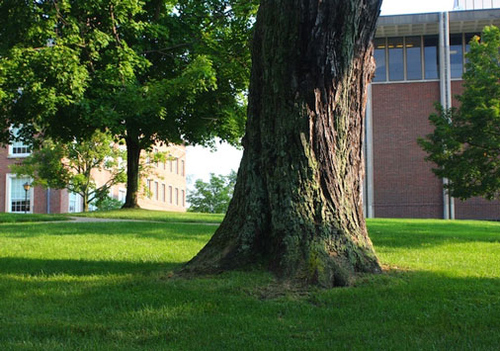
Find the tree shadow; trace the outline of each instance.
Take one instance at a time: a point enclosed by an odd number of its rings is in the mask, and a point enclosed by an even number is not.
[[[116,274],[146,274],[157,271],[164,271],[166,272],[180,268],[183,263],[167,262],[139,262],[127,261],[95,260],[49,259],[17,258],[15,257],[0,257],[0,274],[16,274],[32,276],[41,276],[60,275],[62,274],[74,276],[86,276]]]
[[[173,279],[137,276],[115,281],[104,280],[85,286],[84,282],[43,282],[36,280],[25,282],[6,281],[13,278],[0,276],[0,286],[7,285],[11,289],[4,291],[5,297],[24,296],[20,304],[31,303],[38,306],[35,311],[29,311],[33,318],[22,319],[18,317],[0,333],[0,340],[5,339],[9,329],[15,327],[27,331],[30,337],[40,342],[57,340],[61,335],[71,337],[69,346],[74,349],[80,347],[172,349],[220,349],[269,349],[274,344],[279,349],[379,349],[382,340],[385,349],[468,349],[467,345],[474,345],[479,349],[495,349],[499,340],[497,331],[500,326],[499,279],[471,277],[458,278],[422,271],[412,271],[369,276],[360,281],[357,287],[327,290],[315,290],[299,296],[285,296],[275,299],[262,299],[253,291],[264,288],[270,281],[250,272],[246,278],[235,272],[201,279]],[[22,341],[19,336],[9,335],[10,340],[17,338]],[[46,316],[65,316],[60,319]]]

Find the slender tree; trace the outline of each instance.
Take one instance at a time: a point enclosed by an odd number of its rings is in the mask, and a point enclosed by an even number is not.
[[[430,122],[435,128],[432,134],[427,135],[425,139],[420,139],[419,143],[428,154],[426,160],[432,162],[437,166],[432,170],[438,177],[449,179],[447,187],[452,196],[463,199],[467,199],[474,196],[481,196],[491,200],[500,197],[500,50],[500,30],[493,26],[484,28],[481,38],[475,36],[470,43],[470,50],[467,54],[466,71],[463,76],[464,82],[464,93],[456,98],[462,104],[457,108],[446,110],[438,105],[437,112],[429,117]]]
[[[380,267],[367,233],[362,208],[362,195],[363,159],[362,155],[363,123],[368,86],[375,68],[371,43],[380,9],[381,0],[262,0],[258,14],[252,48],[253,65],[251,75],[246,135],[243,140],[244,152],[238,175],[234,196],[224,221],[211,240],[193,260],[185,267],[185,271],[210,272],[236,268],[262,261],[280,277],[328,287],[349,284],[356,272],[378,272]]]
[[[113,139],[105,133],[95,132],[89,140],[81,142],[55,143],[48,138],[39,143],[40,147],[20,163],[11,166],[12,171],[20,175],[28,176],[33,179],[33,185],[39,185],[46,188],[63,189],[81,195],[83,202],[83,212],[88,211],[90,203],[101,201],[107,197],[110,188],[114,185],[125,181],[125,173],[121,163],[124,153],[113,144]],[[108,176],[106,182],[98,185],[94,178],[97,172],[107,172]]]

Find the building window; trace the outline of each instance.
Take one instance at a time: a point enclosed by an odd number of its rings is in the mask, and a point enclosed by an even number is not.
[[[158,155],[157,155],[159,151],[158,150],[157,148],[154,148],[154,155],[155,161],[155,165],[158,169],[159,166]]]
[[[451,78],[461,78],[463,73],[463,58],[464,58],[463,38],[462,34],[456,34],[450,36],[450,54],[451,74]]]
[[[151,179],[147,179],[146,183],[147,197],[151,199],[152,197],[152,193],[153,189],[152,188],[152,181]]]
[[[421,37],[419,36],[417,37],[409,37],[405,38],[406,56],[406,60],[407,80],[422,80],[422,66]]]
[[[478,34],[470,33],[466,33],[465,36],[465,51],[466,53],[469,52],[470,48],[470,41],[476,36],[481,36]]]
[[[183,160],[181,160],[181,176],[185,176],[185,161]]]
[[[69,213],[73,213],[82,212],[82,203],[83,201],[82,196],[73,192],[69,192],[68,195],[68,211]]]
[[[166,188],[165,184],[162,184],[162,201],[165,202],[166,202]]]
[[[171,186],[169,186],[169,203],[172,204],[173,202],[173,187]]]
[[[439,53],[438,49],[439,45],[439,39],[437,35],[435,36],[424,36],[424,52],[425,74],[425,79],[438,79],[439,75],[439,70],[438,59]]]
[[[177,158],[175,158],[174,163],[175,173],[178,174],[179,174],[179,159]]]
[[[404,49],[403,37],[397,38],[388,38],[388,51],[389,53],[388,58],[389,76],[389,80],[394,81],[400,81],[404,80],[404,56],[403,47]]]
[[[159,200],[159,186],[158,182],[155,182],[154,193],[155,200],[159,201],[157,200]]]
[[[21,141],[12,141],[9,146],[9,157],[26,157],[30,155],[30,149],[29,145],[25,144]],[[11,137],[15,140],[17,137],[18,139],[20,129],[19,128],[11,127],[10,130]]]
[[[125,203],[126,201],[126,189],[122,188],[121,187],[118,191],[118,199],[121,203]]]
[[[181,190],[181,197],[182,207],[185,207],[185,191],[183,190]]]
[[[175,205],[179,205],[179,189],[177,188],[175,188]]]
[[[385,38],[381,39],[374,39],[374,56],[376,64],[376,68],[375,75],[373,81],[376,82],[383,82],[387,80],[386,77],[386,39]]]
[[[18,177],[13,174],[7,174],[7,200],[6,198],[7,206],[7,212],[14,213],[21,213],[32,212],[33,202],[33,187],[31,186],[28,191],[25,190],[24,185],[25,183],[31,184],[32,180],[27,177]]]

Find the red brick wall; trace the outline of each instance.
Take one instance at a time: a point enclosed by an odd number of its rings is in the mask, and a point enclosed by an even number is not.
[[[431,132],[431,128],[428,122],[428,117],[434,110],[434,102],[439,101],[439,82],[417,82],[413,83],[374,84],[372,91],[373,121],[374,185],[374,205],[376,217],[417,218],[443,218],[442,182],[432,174],[430,164],[424,161],[425,154],[417,144],[417,138],[422,137]]]
[[[428,116],[434,112],[434,103],[440,100],[439,82],[405,82],[407,83],[373,84],[372,94],[374,141],[373,149],[374,157],[374,204],[376,217],[414,218],[443,218],[442,182],[431,171],[432,165],[424,161],[425,154],[417,144],[417,138],[424,136],[433,130],[428,121]],[[465,201],[455,200],[456,219],[500,219],[500,201],[491,202],[480,198],[476,198]],[[454,95],[460,94],[463,90],[461,81],[452,81],[452,90]],[[455,98],[453,105],[458,105]]]
[[[6,212],[7,208],[6,199],[7,175],[8,174],[12,173],[9,167],[10,165],[21,161],[23,159],[15,158],[10,158],[8,154],[8,147],[4,148],[0,148],[0,212]],[[38,187],[35,187],[33,193],[33,213],[47,213],[46,198],[46,190]]]

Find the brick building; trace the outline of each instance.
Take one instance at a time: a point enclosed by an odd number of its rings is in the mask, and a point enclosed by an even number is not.
[[[82,201],[80,197],[65,190],[45,189],[38,187],[31,187],[26,191],[23,184],[31,184],[31,179],[24,177],[18,177],[10,171],[9,166],[14,163],[21,162],[23,158],[29,155],[29,148],[18,141],[5,148],[0,148],[0,212],[23,213],[57,213],[80,212],[82,208]],[[182,212],[186,210],[186,173],[185,169],[186,159],[186,151],[184,146],[178,145],[155,147],[154,152],[167,152],[170,156],[166,162],[150,164],[151,171],[147,179],[141,180],[149,190],[139,197],[139,205],[145,209],[176,211]],[[110,196],[124,202],[126,194],[126,184],[117,184],[110,189]],[[103,185],[108,177],[104,171],[93,175],[97,185]]]
[[[417,144],[417,139],[433,131],[427,119],[435,111],[434,103],[439,102],[446,107],[457,106],[453,96],[461,93],[465,56],[470,39],[488,25],[500,26],[500,9],[460,10],[450,12],[391,16],[380,17],[374,42],[377,66],[375,78],[370,88],[366,124],[366,154],[365,213],[370,217],[486,219],[500,219],[500,201],[491,202],[481,199],[471,199],[466,202],[451,198],[443,190],[443,182],[431,172],[432,165],[424,161],[425,154]],[[474,9],[498,6],[493,0],[483,1],[456,1],[456,9]]]

